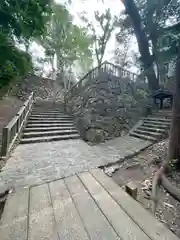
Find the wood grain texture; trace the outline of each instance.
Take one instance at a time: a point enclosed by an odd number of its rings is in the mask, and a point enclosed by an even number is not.
[[[83,221],[87,231],[90,237],[90,239],[97,240],[103,239],[104,240],[109,240],[120,239],[117,235],[117,234],[114,230],[109,223],[106,218],[96,204],[87,191],[83,186],[83,185],[80,181],[77,176],[71,176],[73,177],[66,178],[65,181],[72,197],[80,215]]]
[[[57,240],[58,238],[56,226],[55,221],[54,214],[51,202],[48,184],[44,184],[31,188],[30,193],[30,200],[29,221],[29,229],[28,240]]]
[[[114,182],[101,171],[101,170],[96,169],[91,171],[92,174],[109,193],[117,202],[126,213],[132,218],[134,222],[139,225],[139,226],[151,239],[156,240],[178,240],[179,238],[170,231],[151,214],[146,210],[137,202],[133,199],[125,192]]]
[[[81,173],[83,174],[79,174],[80,180],[81,179],[85,186],[88,190],[97,204],[103,212],[118,234],[123,240],[135,239],[142,240],[150,240],[150,239],[139,227],[121,208],[112,198],[98,182],[93,177],[90,173]]]
[[[88,240],[89,238],[84,227],[79,215],[72,201],[72,199],[63,180],[59,180],[57,181],[52,182],[49,184],[50,188],[50,192],[52,200],[53,207],[57,224],[57,228],[60,240],[72,240],[76,239],[81,240]]]

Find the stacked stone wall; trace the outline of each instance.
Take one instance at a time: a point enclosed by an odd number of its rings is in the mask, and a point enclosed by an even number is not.
[[[146,97],[146,93],[142,87],[138,88],[135,83],[131,82],[128,78],[121,78],[103,72],[99,72],[99,76],[84,83],[78,89],[74,90],[75,94],[69,97],[66,102],[66,108],[67,112],[72,114],[75,118],[78,129],[79,128],[82,138],[87,141],[94,142],[102,142],[106,140],[126,134],[133,125],[141,116],[145,115],[148,105],[148,101]]]

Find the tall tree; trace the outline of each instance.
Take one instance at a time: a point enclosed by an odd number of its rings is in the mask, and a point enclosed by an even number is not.
[[[72,20],[73,20],[71,15],[65,6],[58,4],[54,4],[52,10],[52,16],[50,20],[47,25],[47,30],[43,36],[40,40],[40,42],[46,50],[46,54],[52,66],[52,71],[58,73],[64,80],[63,75],[67,69],[71,69],[72,65],[78,60],[82,62],[88,62],[92,59],[91,44],[91,40],[87,33],[86,29],[78,27],[78,26],[73,24]],[[69,86],[65,81],[63,86]]]
[[[106,9],[105,12],[101,13],[99,11],[95,11],[94,14],[94,20],[93,22],[88,20],[86,16],[82,16],[82,20],[86,23],[88,29],[90,30],[92,38],[94,45],[95,56],[97,61],[98,66],[99,65],[102,63],[106,50],[108,42],[113,32],[117,26],[117,24],[118,20],[116,16],[112,16],[110,9]]]
[[[165,74],[167,70],[167,64],[173,57],[169,54],[164,54],[163,50],[160,46],[161,38],[165,36],[163,33],[165,28],[167,27],[167,23],[170,25],[175,23],[179,21],[180,5],[178,0],[172,0],[174,1],[166,0],[157,1],[155,0],[134,0],[135,3],[138,9],[139,13],[141,19],[142,27],[147,37],[149,45],[150,52],[152,53],[152,57],[153,63],[157,73],[156,75],[159,82],[164,82],[165,78]],[[130,28],[134,31],[132,24],[129,24],[129,15],[124,19],[128,24],[126,24],[126,28]]]
[[[166,176],[166,174],[169,170],[169,165],[172,160],[176,160],[177,161],[177,165],[179,168],[180,160],[180,101],[179,103],[180,95],[180,38],[179,33],[173,37],[177,40],[172,44],[177,46],[176,47],[176,55],[174,51],[174,58],[176,58],[176,71],[175,78],[176,82],[173,100],[172,118],[168,150],[167,155],[162,165],[155,175],[153,179],[152,190],[153,210],[155,214],[157,203],[157,195],[158,185],[162,185],[173,197],[179,201],[180,201],[180,192],[178,188],[172,184]]]
[[[138,6],[142,20],[143,25],[146,33],[148,37],[151,48],[151,49],[155,67],[156,65],[157,73],[157,77],[160,83],[163,83],[165,79],[165,63],[171,59],[165,57],[168,55],[164,55],[162,50],[160,47],[159,42],[161,37],[162,37],[164,30],[163,30],[166,26],[168,21],[169,24],[173,24],[178,20],[179,10],[179,0],[163,0],[159,1],[151,0],[142,0],[136,2],[140,4]]]
[[[126,13],[130,16],[134,30],[137,39],[139,51],[141,55],[141,60],[144,66],[144,70],[145,70],[148,81],[149,88],[151,91],[159,89],[159,85],[158,80],[156,77],[156,76],[153,65],[153,59],[150,53],[148,39],[144,29],[142,25],[142,21],[137,7],[134,1],[135,0],[122,0],[122,1],[124,4],[126,11]]]
[[[176,83],[174,96],[173,103],[172,119],[170,135],[169,142],[168,152],[163,164],[162,165],[155,175],[153,179],[152,190],[153,210],[155,214],[156,210],[158,198],[157,199],[158,186],[161,185],[176,199],[180,202],[180,192],[178,188],[172,184],[166,176],[166,172],[167,173],[169,169],[169,165],[172,160],[177,160],[178,165],[179,167],[180,159],[180,100],[179,102],[180,96],[180,55],[179,53],[178,58],[176,64]]]
[[[172,159],[178,159],[180,162],[180,100],[179,102],[180,96],[180,53],[176,64],[176,83],[174,96],[174,100],[172,117],[172,121],[170,137],[169,142],[169,158]]]
[[[125,28],[124,24],[125,20],[124,19],[120,19],[119,22],[119,31],[115,36],[115,42],[116,40],[115,49],[115,63],[121,66],[121,67],[125,67],[127,68],[131,66],[132,64],[133,52],[131,47],[132,45],[133,36],[131,28]]]

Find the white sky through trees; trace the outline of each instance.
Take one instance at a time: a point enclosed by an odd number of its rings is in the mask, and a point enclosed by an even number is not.
[[[105,12],[106,9],[110,8],[112,16],[119,16],[124,8],[124,7],[120,0],[71,0],[72,2],[69,6],[68,8],[71,14],[73,15],[74,19],[74,23],[78,25],[82,25],[83,24],[78,15],[80,13],[85,12],[87,13],[86,17],[87,17],[89,21],[95,22],[94,17],[94,11]],[[103,60],[111,60],[113,56],[113,52],[115,48],[115,41],[114,34],[112,34],[112,36],[110,40],[107,45],[107,49]],[[57,2],[61,3],[65,2],[62,0],[56,0]]]
[[[106,9],[110,8],[112,16],[113,15],[120,16],[121,12],[124,10],[124,6],[120,0],[71,0],[71,4],[67,4],[67,0],[56,0],[57,3],[63,4],[66,2],[68,10],[72,14],[73,18],[73,22],[78,25],[83,26],[83,23],[79,16],[80,13],[86,12],[86,17],[87,17],[89,21],[95,22],[94,17],[94,11],[105,12]],[[107,47],[103,61],[106,60],[113,62],[115,46],[115,34],[112,34],[112,36],[109,41],[107,45]],[[33,57],[33,59],[37,59],[39,57],[45,57],[44,53],[43,48],[35,43],[31,43],[30,51]],[[44,67],[45,76],[51,69],[51,68],[48,63]]]

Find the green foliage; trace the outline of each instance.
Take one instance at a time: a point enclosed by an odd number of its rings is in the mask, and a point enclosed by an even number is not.
[[[16,47],[13,40],[9,37],[1,33],[0,36],[0,88],[5,85],[8,85],[10,81],[16,77],[16,76],[23,75],[32,69],[32,64],[31,59],[28,53],[25,52]]]
[[[41,44],[45,48],[47,56],[52,65],[52,68],[57,67],[60,72],[64,67],[71,66],[76,61],[81,61],[81,63],[91,62],[92,57],[91,46],[92,42],[90,38],[88,37],[87,30],[83,28],[77,26],[72,23],[72,17],[64,5],[54,4],[52,9],[53,13],[51,18],[47,25],[47,30],[40,40]],[[54,59],[56,55],[57,61],[57,66],[54,66]]]
[[[99,11],[95,11],[94,14],[96,24],[95,22],[95,24],[87,19],[84,15],[80,18],[86,23],[87,28],[91,31],[91,37],[93,41],[94,45],[95,52],[95,56],[98,64],[99,65],[102,63],[105,53],[107,45],[108,42],[112,34],[112,33],[118,25],[118,21],[117,17],[113,17],[111,13],[110,9],[106,9],[104,13],[100,13]]]
[[[167,62],[173,60],[177,57],[179,51],[180,45],[180,35],[179,31],[180,29],[180,24],[178,23],[171,27],[166,28],[161,35],[158,40],[159,53],[159,57],[162,59],[166,60]]]
[[[19,43],[23,43],[27,47],[31,38],[41,35],[44,32],[46,20],[47,21],[51,11],[51,7],[50,0],[43,0],[39,1],[33,0],[23,0],[19,1],[5,0],[0,5],[0,88],[5,85],[9,84],[11,80],[15,79],[17,76],[21,76],[27,73],[32,70],[32,66],[31,57],[28,53],[21,50],[17,47]]]
[[[23,36],[26,40],[33,36],[38,36],[42,34],[44,29],[45,29],[45,24],[48,18],[51,11],[50,2],[49,0],[25,0],[17,1],[7,0],[0,4],[0,25],[3,29],[3,31],[10,33],[14,35],[19,38]]]
[[[179,22],[180,18],[180,1],[176,0],[170,1],[172,0],[134,0],[138,9],[140,16],[141,26],[147,37],[149,42],[149,49],[152,54],[152,58],[154,66],[156,66],[157,72],[157,78],[160,80],[165,78],[165,64],[173,59],[177,53],[177,47],[179,40],[177,40],[178,36],[178,33],[173,33],[174,36],[171,38],[172,40],[170,44],[166,44],[162,46],[162,42],[168,38],[172,33],[166,30],[168,26],[173,25]],[[124,19],[124,25],[125,29],[132,33],[134,32],[129,15],[122,16]],[[142,62],[142,58],[139,58],[140,62]]]
[[[180,1],[178,0],[172,0],[174,1],[166,0],[157,1],[155,0],[135,0],[136,4],[138,8],[141,18],[142,24],[142,26],[146,33],[148,37],[150,44],[152,47],[152,51],[154,55],[157,55],[160,47],[158,44],[159,40],[163,37],[164,34],[166,34],[165,29],[168,25],[172,25],[179,21],[180,17]],[[133,32],[132,26],[130,22],[129,16],[127,16],[124,21],[124,25],[127,30],[127,28],[129,29]]]

